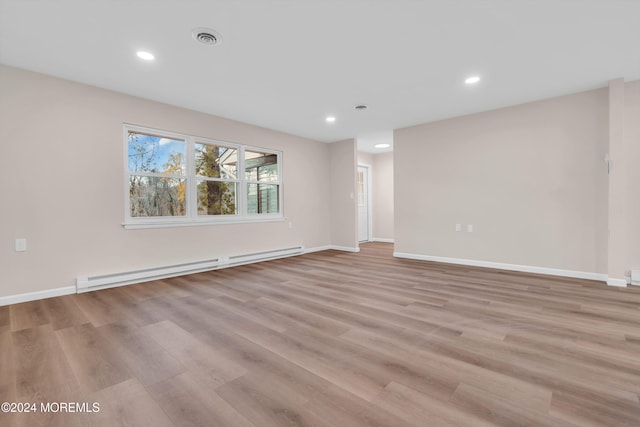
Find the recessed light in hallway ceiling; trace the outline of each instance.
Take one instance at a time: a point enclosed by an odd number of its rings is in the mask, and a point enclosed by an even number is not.
[[[135,53],[139,58],[144,60],[147,61],[151,61],[155,59],[155,57],[152,53],[145,51],[139,51]]]
[[[465,81],[466,84],[468,85],[472,85],[477,83],[480,81],[480,77],[478,76],[469,76]]]

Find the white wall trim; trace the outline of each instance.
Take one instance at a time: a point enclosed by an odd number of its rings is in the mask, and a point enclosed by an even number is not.
[[[331,248],[333,250],[349,252],[351,252],[355,253],[360,252],[360,248],[358,247],[349,247],[332,245]]]
[[[64,287],[20,294],[0,297],[0,306],[15,304],[37,300],[67,295],[76,293],[76,286],[67,286],[69,287]]]
[[[311,248],[304,248],[303,251],[304,254],[330,250],[334,248],[330,245],[326,245],[324,246],[317,247]]]
[[[606,282],[608,286],[619,287],[627,287],[627,280],[625,279],[607,278]]]
[[[552,268],[522,265],[465,259],[443,257],[397,252],[393,252],[394,257],[445,263],[481,267],[540,274],[600,281],[608,283],[608,276],[605,274],[568,270]]]
[[[343,251],[356,253],[360,251],[359,247],[356,248],[340,246],[332,245],[326,245],[324,246],[317,247],[311,248],[305,248],[303,251],[304,255],[305,254],[324,251],[331,250]]]
[[[360,247],[354,248],[341,246],[331,245],[324,245],[326,246],[322,246],[313,248],[305,248],[303,251],[304,254],[323,251],[332,250],[351,252],[356,253],[360,251]]]
[[[381,238],[375,237],[371,239],[371,241],[376,242],[390,243],[394,243],[394,239],[392,238]]]

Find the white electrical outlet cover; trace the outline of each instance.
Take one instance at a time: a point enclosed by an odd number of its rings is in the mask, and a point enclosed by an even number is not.
[[[22,238],[19,238],[15,240],[15,250],[16,252],[25,251],[27,250],[27,243],[26,239]]]

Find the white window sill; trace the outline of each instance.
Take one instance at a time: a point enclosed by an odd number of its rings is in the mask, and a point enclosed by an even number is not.
[[[146,229],[169,228],[183,227],[212,226],[235,224],[262,223],[277,222],[286,221],[286,217],[278,216],[276,217],[246,218],[239,219],[239,218],[210,221],[205,220],[163,221],[151,221],[127,222],[122,224],[123,228],[128,229]]]

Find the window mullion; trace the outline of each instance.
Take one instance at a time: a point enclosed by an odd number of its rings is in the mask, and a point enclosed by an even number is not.
[[[187,158],[186,161],[186,169],[187,183],[186,187],[187,195],[187,209],[188,217],[193,218],[197,218],[197,183],[195,175],[195,145],[193,137],[188,137],[186,143]]]
[[[245,172],[245,150],[244,146],[240,146],[238,152],[238,168],[237,172],[238,190],[237,189],[238,195],[239,214],[242,218],[247,216],[247,194]]]

